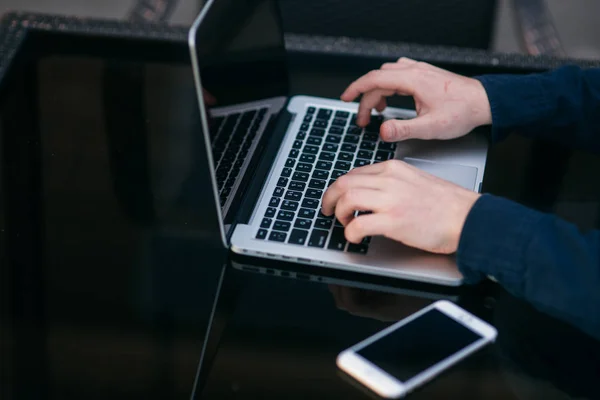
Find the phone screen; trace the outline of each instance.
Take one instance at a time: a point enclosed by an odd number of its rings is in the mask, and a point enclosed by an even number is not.
[[[406,382],[415,376],[482,338],[482,337],[437,309],[432,309],[371,344],[357,351],[358,354],[397,379],[402,382]]]

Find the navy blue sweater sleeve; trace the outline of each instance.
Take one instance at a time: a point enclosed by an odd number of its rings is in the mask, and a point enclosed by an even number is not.
[[[511,201],[484,194],[470,211],[463,229],[457,254],[458,266],[468,282],[475,282],[491,275],[512,294],[525,299],[544,312],[571,323],[600,340],[600,231],[581,232],[574,226],[554,216],[529,209]],[[511,75],[494,75],[478,77],[486,90],[491,105],[493,122],[492,133],[494,142],[501,140],[511,132],[533,137],[550,139],[571,147],[580,147],[600,152],[600,70],[584,70],[569,66],[544,74],[519,76]]]
[[[492,113],[492,134],[494,142],[500,141],[511,132],[530,137],[545,138],[573,147],[579,147],[600,153],[600,69],[584,69],[574,66],[566,66],[547,73],[524,75],[485,75],[476,77],[483,85],[488,95]]]
[[[488,276],[493,277],[513,295],[525,299],[542,311],[572,324],[600,340],[600,231],[581,232],[573,225],[551,215],[538,212],[508,200],[486,194],[477,201],[467,217],[462,233],[457,254],[458,266],[468,282],[476,282]]]

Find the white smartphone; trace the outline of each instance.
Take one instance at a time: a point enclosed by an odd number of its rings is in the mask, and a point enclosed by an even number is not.
[[[495,328],[447,300],[440,300],[340,353],[337,359],[338,367],[382,397],[389,398],[400,398],[487,344],[495,341],[497,332]]]

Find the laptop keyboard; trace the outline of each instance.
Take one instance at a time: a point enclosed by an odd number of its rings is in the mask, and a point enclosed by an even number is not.
[[[384,117],[373,116],[369,125],[364,129],[355,125],[356,115],[349,112],[311,106],[307,108],[302,125],[278,179],[276,188],[272,194],[269,205],[256,236],[257,239],[352,253],[367,254],[370,238],[365,238],[361,244],[346,243],[343,226],[333,217],[327,217],[320,213],[321,206],[320,202],[325,191],[335,180],[353,168],[393,159],[396,148],[395,143],[386,143],[379,140],[379,131]]]
[[[258,108],[252,110],[215,117],[210,119],[210,130],[212,142],[212,148],[221,207],[224,206],[241,171],[241,168],[245,160],[267,112],[267,108]]]

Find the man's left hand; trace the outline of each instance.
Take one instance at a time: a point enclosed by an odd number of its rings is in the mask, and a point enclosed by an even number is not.
[[[322,212],[326,215],[334,214],[345,227],[346,240],[358,244],[364,237],[381,235],[409,246],[434,253],[451,254],[456,252],[464,223],[468,214],[480,195],[420,170],[399,160],[392,160],[355,169],[336,180],[324,195],[322,203]],[[371,211],[372,213],[354,217],[355,210]]]

